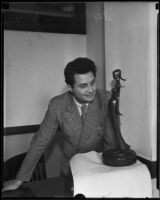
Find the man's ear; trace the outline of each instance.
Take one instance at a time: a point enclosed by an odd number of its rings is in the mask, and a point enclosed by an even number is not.
[[[72,87],[69,85],[67,85],[69,91],[72,92]]]

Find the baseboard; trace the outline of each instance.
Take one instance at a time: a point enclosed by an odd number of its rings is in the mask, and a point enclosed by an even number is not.
[[[151,176],[151,178],[156,178],[158,173],[158,170],[157,161],[151,161],[145,158],[138,156],[138,161],[139,159],[142,163],[146,164],[150,172]]]

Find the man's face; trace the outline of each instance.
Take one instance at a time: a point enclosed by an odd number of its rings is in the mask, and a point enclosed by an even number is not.
[[[72,88],[71,86],[70,88],[76,100],[80,103],[86,103],[92,101],[94,98],[96,90],[96,85],[95,78],[92,72],[89,72],[85,74],[75,74],[74,77],[75,82]]]

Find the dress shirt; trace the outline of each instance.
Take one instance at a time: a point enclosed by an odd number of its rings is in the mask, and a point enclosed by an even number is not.
[[[82,115],[82,109],[81,111],[82,104],[81,104],[73,97],[74,100],[79,112],[80,116]],[[89,103],[84,104],[88,107],[86,108],[88,108]]]

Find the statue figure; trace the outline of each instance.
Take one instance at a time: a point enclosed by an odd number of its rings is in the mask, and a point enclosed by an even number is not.
[[[119,69],[117,69],[113,71],[114,85],[114,86],[111,91],[112,93],[112,95],[109,101],[109,111],[112,125],[113,125],[114,134],[117,141],[117,147],[114,149],[109,150],[102,153],[102,156],[104,164],[112,166],[123,166],[130,165],[136,162],[137,158],[136,153],[132,150],[130,149],[130,145],[127,144],[124,140],[121,133],[120,126],[120,115],[122,115],[119,110],[119,106],[120,90],[122,86],[121,85],[120,80],[127,81],[121,77],[121,70]]]

